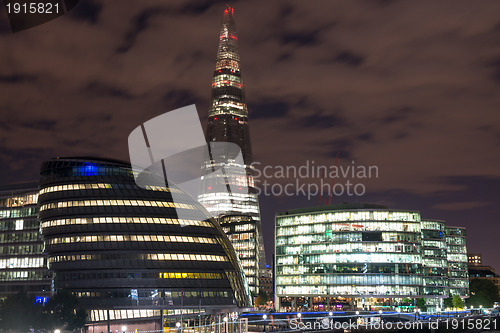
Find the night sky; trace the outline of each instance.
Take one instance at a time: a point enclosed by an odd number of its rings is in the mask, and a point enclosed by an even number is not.
[[[446,220],[446,224],[467,227],[469,252],[483,253],[483,262],[500,270],[499,240],[500,192],[500,1],[488,1],[272,1],[233,1],[249,113],[254,160],[265,166],[300,166],[311,160],[317,165],[333,165],[339,152],[339,165],[378,166],[378,178],[353,180],[367,188],[363,196],[335,196],[332,203],[365,202],[384,204],[393,208],[419,210],[424,218]],[[4,7],[0,7],[0,185],[37,180],[40,162],[56,156],[96,156],[129,160],[127,142],[128,134],[141,123],[165,112],[195,103],[204,126],[207,117],[211,81],[225,1],[109,1],[81,0],[79,5],[67,15],[45,24],[22,32],[11,33]],[[288,209],[318,205],[318,197],[261,195],[264,233],[268,261],[272,253],[274,214]],[[267,180],[282,185],[296,181],[289,178]],[[302,179],[308,184],[319,179]]]

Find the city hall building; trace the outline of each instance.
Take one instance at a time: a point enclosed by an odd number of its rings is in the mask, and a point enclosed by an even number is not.
[[[98,326],[101,332],[109,321],[117,328],[126,325],[130,331],[148,329],[175,328],[177,323],[187,329],[189,325],[209,324],[219,320],[220,313],[233,313],[251,306],[247,283],[235,252],[227,236],[201,205],[172,184],[166,185],[164,177],[159,177],[157,183],[151,182],[144,188],[137,185],[130,165],[119,161],[93,158],[58,158],[42,163],[38,204],[43,236],[50,269],[55,273],[54,280],[55,290],[66,289],[78,297],[81,305],[87,310],[89,325]],[[183,210],[183,219],[178,219],[177,210]],[[172,201],[172,191],[177,191],[176,202]]]
[[[418,298],[425,298],[429,311],[442,306],[442,299],[452,295],[468,296],[467,256],[465,228],[446,227],[443,221],[422,220],[419,211],[395,210],[379,205],[357,204],[339,205],[290,210],[276,215],[275,242],[276,306],[280,311],[321,310],[327,311],[344,308],[371,309],[380,309],[392,307],[414,307]]]

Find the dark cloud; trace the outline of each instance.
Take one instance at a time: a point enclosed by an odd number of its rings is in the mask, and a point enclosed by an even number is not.
[[[122,98],[127,99],[134,98],[131,94],[122,88],[111,85],[112,84],[96,81],[92,81],[84,88],[85,92],[92,94],[96,96],[107,96],[117,98]]]
[[[201,105],[201,99],[192,91],[182,89],[178,89],[171,87],[167,88],[169,89],[165,89],[166,93],[163,96],[163,100],[166,106],[165,111],[176,109],[187,105],[196,104]]]
[[[22,124],[22,126],[33,129],[49,131],[53,129],[57,123],[58,122],[54,120],[42,119],[41,120],[33,121],[25,123]]]
[[[282,117],[286,116],[289,111],[289,105],[282,101],[272,101],[260,102],[256,101],[255,103],[249,103],[248,106],[249,112],[250,119],[265,118]]]
[[[153,17],[164,15],[166,10],[164,7],[155,6],[155,7],[146,8],[136,15],[130,25],[125,35],[121,44],[117,47],[116,52],[119,53],[126,53],[131,48],[132,48],[139,34],[145,31],[149,27],[150,21]]]
[[[414,113],[415,115],[415,111],[413,108],[409,107],[404,107],[394,110],[389,110],[386,114],[386,116],[380,119],[382,123],[391,124],[396,122],[407,121]]]
[[[84,0],[79,2],[77,6],[70,12],[70,16],[78,20],[85,21],[89,22],[94,24],[98,22],[99,16],[102,9],[102,4],[92,0]]]
[[[364,59],[362,56],[349,51],[343,51],[339,53],[338,54],[334,59],[335,62],[339,62],[347,65],[351,67],[357,67],[361,65],[363,63]]]
[[[37,80],[37,76],[33,75],[25,74],[13,74],[9,75],[0,75],[0,81],[1,83],[12,84],[24,83],[29,82],[33,82]]]
[[[334,114],[316,112],[307,116],[301,118],[298,126],[303,127],[331,128],[335,127],[339,127],[346,124],[345,119],[342,118]]]
[[[357,139],[363,141],[369,141],[373,140],[374,135],[372,134],[374,133],[370,133],[366,132],[364,133],[363,133],[357,136]]]
[[[297,46],[311,46],[317,44],[319,41],[319,36],[320,30],[314,30],[312,31],[305,31],[287,32],[282,35],[280,39],[283,44],[293,44]]]

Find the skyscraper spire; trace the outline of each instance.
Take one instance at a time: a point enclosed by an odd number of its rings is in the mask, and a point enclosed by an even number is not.
[[[232,143],[240,147],[243,159],[241,163],[226,156],[226,160],[222,163],[210,160],[203,166],[204,184],[198,199],[212,215],[217,217],[222,227],[232,242],[239,257],[248,280],[251,292],[258,292],[258,279],[259,269],[264,267],[264,251],[260,217],[260,210],[253,177],[252,157],[248,123],[248,114],[243,83],[240,70],[240,59],[238,49],[238,38],[233,17],[234,9],[228,4],[225,9],[219,37],[219,43],[211,90],[211,100],[206,134],[207,142],[219,142]],[[224,177],[210,175],[214,169],[224,169]],[[216,190],[221,188],[225,191]],[[228,194],[227,189],[231,189]]]

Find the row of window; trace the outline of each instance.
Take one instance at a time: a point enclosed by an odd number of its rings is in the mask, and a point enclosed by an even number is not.
[[[276,253],[277,255],[286,254],[300,254],[323,253],[329,253],[348,252],[352,253],[361,252],[375,252],[398,253],[420,253],[421,251],[420,245],[412,244],[382,243],[371,243],[359,243],[333,244],[298,245],[292,246],[277,246]]]
[[[40,241],[41,239],[38,229],[37,231],[20,233],[0,233],[0,243],[3,244],[8,243],[23,242],[27,242]]]
[[[337,274],[341,273],[362,274],[397,274],[422,274],[422,269],[420,264],[389,264],[367,263],[353,263],[351,264],[332,264],[308,265],[278,266],[276,269],[276,275],[301,274]]]
[[[375,221],[393,221],[397,223],[402,221],[417,222],[421,221],[419,213],[415,212],[380,211],[336,211],[336,212],[312,214],[292,216],[282,217],[278,215],[276,225],[279,226],[286,226],[302,224],[312,224],[326,222],[366,221],[370,220]]]
[[[122,319],[147,318],[152,317],[159,317],[161,314],[161,310],[156,310],[137,309],[133,310],[90,310],[90,318],[92,322],[101,321],[108,321],[108,312],[109,314],[109,320]]]
[[[38,197],[38,193],[28,193],[30,194],[26,194],[12,197],[6,197],[0,198],[0,207],[18,207],[28,205],[32,205],[37,204]]]
[[[370,285],[364,286],[347,285],[341,286],[326,286],[322,285],[318,286],[312,286],[288,285],[286,286],[276,286],[276,294],[280,296],[291,295],[300,295],[304,296],[311,295],[373,295],[385,295],[389,296],[398,295],[419,295],[420,286],[392,286],[380,285],[374,286]]]
[[[152,290],[142,291],[134,290],[136,294],[131,291],[130,293],[122,291],[104,292],[87,291],[73,292],[74,295],[80,298],[84,297],[113,298],[130,298],[134,297],[141,298],[158,298],[162,297],[169,298],[196,297],[207,297],[211,298],[215,297],[220,298],[225,298],[229,297],[229,293],[226,291],[181,291],[177,292]]]
[[[315,285],[322,284],[352,285],[377,285],[381,284],[388,285],[422,285],[422,277],[415,275],[392,275],[370,274],[368,275],[307,275],[285,276],[281,276],[277,277],[276,282],[277,285]]]
[[[33,257],[29,258],[23,257],[18,258],[14,258],[0,259],[0,269],[5,269],[28,268],[41,268],[46,266],[46,261],[44,257]]]
[[[212,238],[201,237],[166,235],[90,235],[86,236],[58,237],[49,239],[45,241],[51,245],[65,243],[92,242],[122,242],[126,241],[133,242],[177,242],[190,243],[213,244],[217,243],[216,239]]]
[[[115,224],[119,223],[122,224],[128,223],[145,224],[168,224],[185,226],[190,225],[192,226],[213,227],[211,223],[207,221],[190,220],[182,219],[175,219],[160,217],[90,217],[86,218],[76,218],[52,220],[47,220],[42,223],[42,228],[54,227],[58,226],[71,225],[96,224],[103,224],[108,223]]]
[[[37,208],[38,207],[35,206],[31,207],[27,207],[12,209],[0,210],[0,219],[7,218],[12,218],[25,217],[36,216],[37,212]]]
[[[42,253],[43,248],[43,244],[41,240],[40,241],[40,242],[33,245],[16,245],[0,246],[0,255],[21,255],[38,254]]]
[[[279,234],[287,235],[292,234],[294,230],[301,233],[319,233],[330,232],[353,231],[390,231],[413,232],[421,233],[420,224],[418,223],[385,222],[373,221],[361,223],[360,222],[346,223],[331,223],[311,224],[280,227],[277,230],[283,230]]]
[[[4,219],[0,220],[0,231],[9,230],[14,230],[33,229],[37,229],[37,231],[40,227],[40,223],[39,220],[33,217],[34,218],[20,219]]]
[[[368,253],[339,253],[337,254],[324,254],[302,255],[279,256],[276,261],[277,265],[312,264],[344,263],[356,263],[360,262],[373,263],[421,263],[421,255],[403,254]]]
[[[220,255],[198,254],[188,254],[166,253],[149,253],[147,254],[140,254],[133,256],[129,256],[125,257],[125,255],[115,254],[99,255],[93,254],[71,255],[57,255],[49,258],[49,263],[59,262],[87,260],[115,260],[122,259],[145,260],[158,260],[179,261],[183,260],[190,261],[201,261],[228,262],[228,257]]]
[[[158,272],[159,278],[166,279],[224,279],[226,278],[225,274],[219,273],[184,273],[160,272],[159,274]]]
[[[105,206],[132,206],[155,207],[165,207],[189,209],[195,209],[192,205],[180,203],[175,203],[168,201],[161,201],[139,200],[121,200],[88,200],[70,201],[66,201],[54,203],[45,204],[40,207],[40,212],[49,209],[53,209],[73,207],[82,207]]]
[[[130,272],[110,271],[100,272],[72,273],[63,273],[61,272],[57,274],[57,281],[85,280],[119,279],[154,279],[158,278],[163,279],[225,279],[226,277],[224,273],[196,273],[174,272]]]
[[[28,280],[32,281],[46,279],[50,279],[51,275],[48,271],[34,270],[22,270],[12,271],[7,270],[3,271],[0,271],[0,281],[5,281],[24,280]]]
[[[64,191],[77,190],[88,190],[111,189],[117,189],[138,190],[137,185],[127,184],[121,184],[99,183],[79,183],[75,184],[69,184],[53,186],[48,187],[41,189],[39,193],[40,195],[48,193]],[[178,190],[165,187],[147,185],[145,189],[153,191],[174,192],[178,192]]]
[[[313,234],[307,234],[306,232],[289,229],[278,229],[277,233],[276,244],[279,245],[287,245],[298,244],[296,245],[310,244],[326,242],[335,243],[343,243],[369,241],[400,242],[420,243],[421,239],[421,235],[417,233],[389,232],[343,232],[337,233],[328,232]],[[377,236],[377,238],[370,239],[370,235]]]
[[[254,241],[255,237],[255,233],[238,233],[236,234],[229,234],[227,235],[228,237],[231,242],[240,241],[245,241],[250,242]]]

